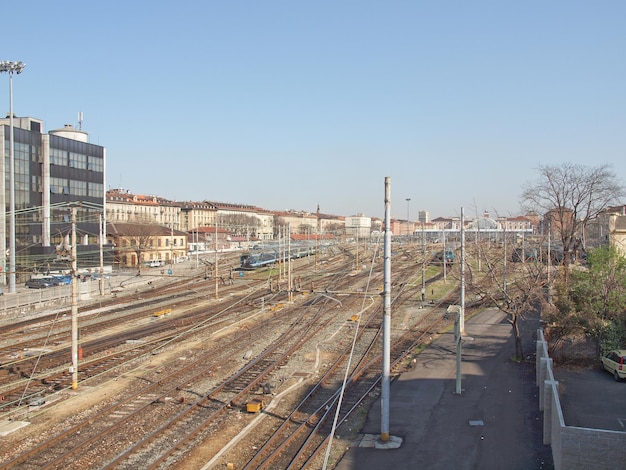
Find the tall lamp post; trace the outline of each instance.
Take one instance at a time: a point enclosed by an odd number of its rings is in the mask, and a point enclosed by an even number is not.
[[[10,123],[9,176],[9,210],[10,214],[9,225],[10,230],[9,263],[8,269],[9,273],[9,281],[8,283],[9,293],[16,293],[16,242],[15,238],[16,234],[15,221],[15,167],[14,144],[13,102],[12,83],[13,73],[20,74],[26,65],[20,61],[0,61],[0,72],[7,72],[9,75]]]

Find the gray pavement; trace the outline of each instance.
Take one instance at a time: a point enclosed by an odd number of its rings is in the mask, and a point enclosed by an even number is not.
[[[491,308],[466,321],[465,328],[468,339],[463,345],[462,394],[456,394],[456,359],[453,332],[442,334],[434,343],[419,354],[413,369],[403,374],[391,384],[390,401],[390,435],[402,439],[401,447],[394,449],[379,449],[368,445],[373,436],[379,436],[381,419],[380,401],[376,402],[369,411],[360,439],[354,442],[337,466],[337,470],[468,469],[505,469],[510,470],[553,469],[550,447],[542,443],[542,415],[538,408],[538,389],[535,385],[534,360],[537,320],[526,320],[522,326],[523,349],[527,359],[521,363],[512,362],[515,351],[511,325],[504,314]]]

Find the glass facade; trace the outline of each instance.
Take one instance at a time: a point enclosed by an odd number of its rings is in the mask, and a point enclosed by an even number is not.
[[[53,249],[70,233],[71,227],[69,203],[82,203],[77,211],[77,230],[80,243],[96,244],[100,226],[100,217],[104,200],[104,147],[52,134],[46,140],[38,127],[33,127],[29,130],[14,126],[16,246],[16,266],[19,274],[29,272],[35,267],[47,264],[56,257]],[[6,211],[9,212],[9,167],[10,152],[9,145],[9,126],[4,125],[5,173],[4,171]],[[50,247],[43,247],[44,226],[49,222]],[[50,220],[46,220],[44,204],[50,211]],[[44,159],[45,154],[49,154],[49,167]],[[5,246],[9,245],[8,225]],[[49,197],[43,193],[49,186]],[[45,143],[49,141],[49,148],[44,148]]]
[[[96,145],[55,135],[50,135],[50,203],[51,207],[50,216],[51,241],[53,245],[60,244],[70,230],[69,219],[69,211],[67,203],[78,202],[85,204],[77,209],[77,224],[81,236],[96,242],[99,230],[99,219],[104,198],[104,148]]]

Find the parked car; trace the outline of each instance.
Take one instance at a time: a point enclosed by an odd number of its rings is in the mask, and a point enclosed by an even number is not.
[[[26,280],[25,286],[32,289],[39,289],[46,288],[54,286],[53,285],[52,281],[48,278],[32,278],[27,281]]]
[[[70,285],[72,280],[72,276],[70,275],[57,275],[51,277],[53,285]]]
[[[612,373],[616,381],[619,381],[626,378],[626,349],[622,349],[618,350],[614,350],[610,351],[601,357],[602,368]]]
[[[52,286],[58,286],[67,285],[71,283],[71,276],[51,275],[53,276],[46,276],[40,279],[43,279],[48,282],[52,284]]]
[[[164,266],[164,262],[161,260],[153,260],[148,263],[149,267],[162,267]]]

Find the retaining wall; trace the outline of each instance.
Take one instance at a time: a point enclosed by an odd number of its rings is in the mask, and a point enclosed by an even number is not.
[[[626,432],[570,426],[566,426],[561,407],[558,391],[558,383],[554,378],[552,360],[549,356],[547,343],[543,334],[543,330],[539,329],[537,333],[536,358],[536,384],[540,388],[539,399],[539,406],[543,413],[543,440],[545,445],[551,445],[555,470],[585,469],[590,470],[612,470],[626,467],[624,452],[626,445]]]

